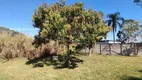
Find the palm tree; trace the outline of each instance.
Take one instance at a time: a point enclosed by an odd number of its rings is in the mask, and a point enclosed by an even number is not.
[[[107,25],[112,27],[113,35],[113,40],[115,44],[115,33],[117,29],[117,24],[120,28],[121,27],[121,23],[118,21],[123,21],[123,18],[120,17],[120,13],[118,12],[117,12],[113,14],[109,14],[106,16],[110,19],[106,21]]]

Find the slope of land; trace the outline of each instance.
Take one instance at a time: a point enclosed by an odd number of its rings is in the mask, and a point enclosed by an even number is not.
[[[23,34],[13,30],[7,29],[9,28],[1,27],[0,25],[0,34],[5,33],[3,34],[8,34],[12,36],[19,35],[23,35]]]

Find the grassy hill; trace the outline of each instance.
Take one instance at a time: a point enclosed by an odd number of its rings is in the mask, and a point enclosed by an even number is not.
[[[0,25],[0,34],[4,33],[5,35],[5,33],[11,35],[11,36],[20,35],[24,35],[21,33],[17,32],[13,30],[7,29],[9,28],[1,27]]]
[[[20,57],[29,57],[26,55],[31,54],[31,50],[32,51],[35,49],[33,45],[32,46],[33,39],[31,37],[27,37],[27,36],[23,34],[9,29],[2,27],[0,27],[0,59],[10,59]]]
[[[14,59],[16,60],[6,62],[2,61],[0,63],[0,80],[142,80],[142,57],[134,57],[116,56],[111,56],[99,55],[95,55],[90,57],[86,56],[82,56],[78,58],[85,60],[83,64],[79,64],[79,67],[78,67],[74,69],[55,69],[51,66],[46,66],[42,68],[32,68],[32,65],[25,65],[26,59]]]

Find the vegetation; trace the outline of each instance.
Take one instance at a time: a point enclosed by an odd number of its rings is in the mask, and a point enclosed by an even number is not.
[[[52,5],[43,4],[43,5],[38,8],[33,16],[33,19],[34,27],[39,28],[39,34],[36,36],[35,37],[34,43],[36,46],[37,47],[43,45],[41,44],[46,44],[50,42],[51,40],[56,42],[58,48],[58,44],[62,44],[66,46],[67,48],[67,52],[65,56],[66,57],[65,62],[65,64],[69,65],[72,54],[76,52],[78,46],[90,47],[88,48],[91,49],[96,42],[102,40],[110,30],[111,28],[105,25],[106,24],[102,21],[103,15],[102,17],[101,13],[91,10],[85,10],[84,7],[83,3],[76,3],[72,5],[64,5],[64,3],[62,2],[60,3],[56,3]],[[91,54],[91,50],[90,52],[89,56]],[[55,55],[57,54],[56,52]]]
[[[131,19],[129,20],[124,20],[122,27],[122,28],[118,33],[117,35],[119,39],[119,41],[124,42],[128,40],[133,41],[129,39],[133,38],[136,38],[136,34],[137,36],[136,31],[140,30],[139,29],[139,22]]]
[[[142,0],[134,0],[134,4],[135,2],[138,6],[142,6]]]
[[[139,22],[131,19],[129,20],[124,20],[123,26],[122,30],[126,30],[128,35],[129,36],[130,36],[135,32],[139,30]]]
[[[118,35],[118,40],[122,42],[123,43],[129,42],[130,44],[131,42],[130,48],[131,52],[128,53],[133,53],[135,55],[139,54],[138,53],[137,49],[136,51],[137,48],[135,43],[134,42],[138,40],[136,38],[138,34],[137,32],[139,29],[139,22],[131,19],[129,20],[125,20],[123,21],[123,25],[121,26],[123,26],[121,30],[118,32],[117,37]],[[120,48],[121,48],[121,55],[122,53],[122,43]]]
[[[0,64],[0,80],[95,80],[93,79],[100,80],[138,80],[142,80],[142,72],[141,72],[142,67],[141,63],[142,59],[141,57],[130,57],[114,56],[98,55],[94,55],[90,57],[85,56],[79,57],[81,59],[85,61],[83,62],[85,63],[77,65],[80,67],[73,69],[54,69],[51,65],[50,67],[36,68],[33,69],[31,64],[31,66],[29,66],[25,65],[25,63],[26,59],[16,59],[11,61],[5,62],[1,61]]]
[[[19,32],[19,35],[12,36],[12,35],[6,32],[2,33],[0,35],[0,58],[6,59],[10,60],[8,59],[14,59],[18,57],[28,57],[30,53],[31,50],[34,50],[34,47],[32,45],[32,39],[27,37],[28,36],[21,35]]]
[[[92,55],[92,48],[96,43],[97,41],[101,41],[102,39],[107,37],[107,33],[112,30],[113,34],[114,41],[115,43],[115,34],[117,27],[121,28],[117,35],[119,39],[119,41],[124,42],[130,39],[130,37],[135,37],[134,33],[139,29],[139,22],[135,21],[131,19],[130,20],[126,20],[121,17],[119,12],[106,16],[110,19],[105,22],[103,21],[103,17],[102,13],[90,9],[88,10],[84,9],[84,4],[78,2],[74,4],[70,5],[66,5],[65,0],[61,0],[61,2],[58,2],[52,5],[44,4],[37,9],[33,15],[32,19],[34,27],[39,29],[39,33],[34,38],[34,40],[20,33],[1,27],[0,28],[0,80],[49,80],[91,80],[95,79],[106,80],[142,80],[141,72],[142,73],[141,57],[124,57],[116,55],[109,56],[103,55],[94,55],[89,57],[81,55],[79,51],[85,48],[89,48],[89,54],[86,55]],[[141,0],[133,1],[139,5],[141,4]],[[133,51],[132,45],[130,45],[130,51]],[[134,54],[136,53],[136,49],[134,50]],[[122,51],[122,44],[121,46],[121,53]],[[83,64],[77,64],[81,62]],[[49,67],[43,67],[48,65]],[[109,47],[111,52],[110,44]],[[42,67],[44,68],[38,68]],[[101,49],[101,44],[100,47]]]
[[[105,22],[109,25],[107,26],[111,26],[112,28],[113,34],[113,38],[115,44],[115,33],[117,29],[117,25],[118,27],[122,27],[121,23],[118,21],[122,21],[123,23],[123,19],[124,18],[120,17],[120,14],[121,13],[117,12],[113,14],[109,14],[106,16],[110,19]]]

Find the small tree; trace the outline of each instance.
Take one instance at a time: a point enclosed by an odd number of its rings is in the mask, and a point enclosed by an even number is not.
[[[134,33],[139,30],[139,22],[131,19],[127,20],[124,20],[123,25],[122,23],[123,27],[121,30],[122,31],[119,31],[117,35],[120,42],[121,41],[123,43],[127,42],[125,41],[129,42],[134,43],[134,42],[136,39],[136,35],[138,35]],[[131,43],[131,48],[133,47]],[[122,49],[121,47],[121,51],[122,53]],[[134,44],[134,45],[135,45],[136,44]],[[122,45],[121,46],[122,48]],[[134,48],[135,48],[135,47],[134,46]],[[131,50],[132,50],[133,49],[131,49]],[[135,51],[135,50],[134,49],[134,51]]]

